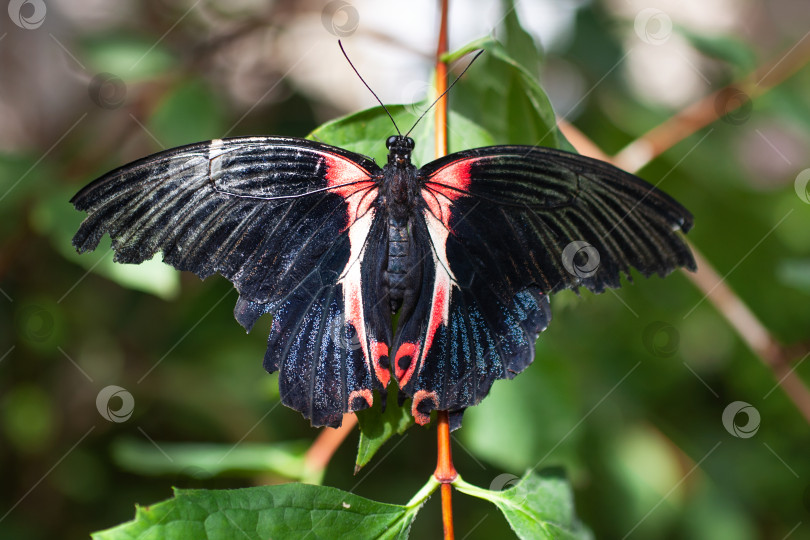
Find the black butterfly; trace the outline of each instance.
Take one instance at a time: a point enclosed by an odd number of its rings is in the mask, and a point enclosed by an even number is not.
[[[689,231],[692,215],[669,196],[640,179],[603,162],[559,150],[526,146],[492,146],[454,153],[417,169],[409,160],[415,143],[405,135],[388,138],[388,163],[382,168],[366,157],[332,146],[297,138],[255,137],[214,140],[163,151],[108,173],[80,191],[70,202],[89,214],[72,241],[80,252],[94,249],[105,232],[111,236],[118,262],[141,263],[161,250],[165,262],[204,278],[218,272],[234,283],[239,293],[234,317],[249,331],[262,313],[274,314],[264,364],[269,373],[278,370],[282,401],[319,425],[339,426],[344,413],[371,407],[375,388],[384,394],[393,374],[403,394],[412,397],[412,413],[419,424],[427,423],[432,409],[450,410],[457,424],[464,409],[483,400],[495,380],[514,377],[532,362],[536,337],[550,323],[549,294],[581,285],[595,292],[620,285],[620,274],[634,267],[644,275],[665,275],[678,267],[696,268],[691,254],[677,230]],[[396,334],[392,332],[392,313],[399,312]]]

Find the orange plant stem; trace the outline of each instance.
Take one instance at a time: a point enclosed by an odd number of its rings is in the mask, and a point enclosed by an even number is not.
[[[452,489],[451,482],[456,479],[457,473],[453,464],[450,444],[449,411],[438,411],[438,421],[437,432],[438,452],[437,465],[434,475],[437,481],[441,483],[442,516],[445,540],[454,540],[452,504]]]
[[[441,488],[442,513],[444,540],[454,540],[453,512],[452,511],[452,484],[442,484],[440,490]]]
[[[448,485],[456,479],[457,473],[453,464],[450,443],[449,415],[448,411],[438,411],[438,418],[437,436],[438,448],[438,453],[437,466],[433,476],[441,483]]]
[[[452,488],[450,484],[457,476],[452,460],[450,441],[449,416],[448,411],[438,411],[438,419],[437,438],[438,448],[437,465],[434,476],[441,485],[442,516],[444,535],[444,540],[454,540],[454,535],[452,504]],[[438,41],[436,55],[436,89],[437,95],[442,95],[447,87],[447,66],[441,59],[442,55],[448,50],[448,25],[447,21],[449,0],[440,0],[441,10]],[[436,158],[446,155],[448,151],[447,132],[447,96],[443,95],[438,101],[435,110],[435,148]]]
[[[435,67],[436,75],[436,89],[437,95],[442,95],[446,91],[447,85],[447,64],[441,61],[441,56],[447,52],[448,46],[447,18],[449,0],[440,0],[441,6],[441,18],[436,56],[436,63]],[[447,154],[448,149],[447,138],[447,95],[443,95],[437,103],[435,109],[435,142],[436,158],[442,157]]]

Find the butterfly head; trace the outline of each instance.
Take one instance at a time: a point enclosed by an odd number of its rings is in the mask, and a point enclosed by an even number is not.
[[[400,135],[389,136],[386,142],[386,146],[389,152],[388,159],[388,163],[401,165],[410,163],[411,154],[415,144],[413,139],[409,137]]]

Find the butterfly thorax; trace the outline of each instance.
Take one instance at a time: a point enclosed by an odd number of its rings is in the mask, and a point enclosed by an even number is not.
[[[421,273],[414,270],[418,267],[414,260],[413,240],[411,234],[410,219],[417,207],[419,199],[419,188],[417,178],[417,171],[410,158],[415,143],[411,138],[400,136],[392,136],[386,142],[389,151],[388,162],[383,169],[383,194],[388,213],[388,239],[387,264],[383,278],[392,312],[396,312],[404,304],[407,308],[414,297],[416,286],[421,278]]]
[[[399,221],[405,221],[412,212],[418,200],[419,192],[416,180],[416,169],[411,162],[411,155],[415,142],[409,138],[401,136],[391,136],[386,143],[389,150],[388,162],[383,168],[383,175],[382,190],[389,214]]]

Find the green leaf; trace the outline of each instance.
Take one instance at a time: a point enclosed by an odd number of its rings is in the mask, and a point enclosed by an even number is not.
[[[28,200],[34,200],[53,189],[52,178],[59,175],[48,160],[39,161],[36,155],[14,155],[0,150],[0,207],[2,211],[3,218],[0,222],[0,237],[5,245],[15,234],[19,234],[24,225],[29,208]]]
[[[72,208],[68,201],[74,192],[74,188],[51,188],[48,194],[40,199],[30,215],[32,228],[44,236],[49,237],[54,247],[64,258],[100,275],[112,280],[124,287],[146,292],[167,300],[177,297],[180,282],[179,273],[156,257],[139,265],[113,263],[110,239],[106,234],[95,251],[82,254],[77,253],[71,244],[72,235],[78,228],[85,215]]]
[[[30,455],[35,455],[46,450],[53,438],[56,431],[56,424],[54,416],[55,407],[51,396],[39,386],[31,383],[15,384],[5,392],[0,403],[0,425],[4,436],[9,442],[11,447]]]
[[[385,144],[388,137],[397,133],[389,117],[381,107],[375,107],[328,122],[312,132],[308,138],[320,141],[371,157],[379,164],[385,164],[388,154]],[[466,149],[494,144],[494,139],[485,129],[462,115],[451,110],[448,116],[448,153]],[[433,110],[415,126],[410,135],[415,141],[413,160],[417,166],[427,163],[435,159]],[[428,104],[424,102],[405,105],[386,105],[400,130],[408,130],[412,127]]]
[[[539,64],[540,56],[531,37],[521,29],[518,22],[506,19],[510,46],[517,51],[531,43],[532,50],[521,54],[519,60],[512,57],[505,47],[493,39],[476,40],[444,57],[448,61],[454,61],[475,50],[486,49],[485,53],[450,93],[450,109],[448,121],[448,152],[496,144],[540,144],[573,151],[572,147],[556,127],[556,117],[547,96],[539,84],[536,74],[525,67],[524,63],[531,66]],[[311,133],[309,137],[372,157],[379,163],[384,163],[387,155],[385,139],[396,132],[382,108],[378,107],[359,112],[325,124]],[[413,159],[418,166],[434,160],[433,141],[433,110],[416,127],[411,134],[416,143]],[[401,131],[409,130],[432,99],[415,104],[387,106]]]
[[[780,281],[786,285],[806,293],[810,293],[810,259],[791,259],[781,261],[777,267],[777,276]]]
[[[492,39],[473,42],[449,55],[449,59],[458,58],[481,47],[486,51],[455,88],[451,97],[452,106],[462,114],[471,117],[493,136],[497,144],[541,145],[574,151],[573,147],[565,138],[556,126],[556,117],[548,97],[542,89],[535,73],[531,72],[508,53],[504,46]]]
[[[756,68],[757,64],[756,54],[750,45],[741,39],[730,35],[710,35],[694,32],[683,26],[679,26],[678,30],[698,51],[707,56],[726,62],[732,66],[736,74],[740,76],[751,71]]]
[[[135,473],[146,475],[181,474],[201,478],[211,477],[229,471],[256,473],[270,472],[294,479],[302,479],[305,474],[305,464],[304,455],[308,446],[307,442],[291,442],[267,444],[245,443],[235,446],[231,444],[170,443],[161,441],[157,446],[147,442],[130,439],[122,439],[115,442],[112,447],[113,460],[121,467]]]
[[[218,491],[174,489],[175,497],[157,504],[144,507],[137,506],[135,520],[92,535],[95,540],[126,540],[206,538],[212,540],[237,538],[263,540],[270,538],[298,539],[357,538],[407,538],[411,524],[421,506],[436,487],[435,480],[429,482],[407,506],[379,503],[335,488],[296,483]]]
[[[464,429],[459,430],[458,436],[462,444],[479,459],[483,459],[505,470],[526,470],[536,464],[539,457],[554,449],[547,458],[559,464],[570,464],[575,461],[574,455],[581,433],[569,434],[570,429],[581,417],[581,402],[577,397],[575,384],[570,370],[564,362],[557,357],[542,338],[536,346],[536,359],[543,359],[512,380],[496,381],[486,399],[480,404],[467,410],[464,417]],[[556,413],[544,419],[543,430],[528,430],[523,428],[553,409]],[[563,296],[555,296],[552,302],[552,312],[559,315],[558,307]]]
[[[159,145],[167,148],[209,139],[214,139],[222,136],[226,129],[222,111],[221,102],[206,85],[199,81],[191,81],[176,87],[158,107],[148,121],[149,133]]]
[[[550,476],[542,476],[529,472],[515,484],[517,477],[505,474],[495,478],[492,487],[498,487],[502,490],[487,490],[469,484],[458,478],[453,483],[454,487],[463,493],[490,501],[499,508],[519,538],[526,539],[560,539],[583,540],[591,538],[593,534],[576,519],[574,511],[573,494],[569,483],[561,478]]]
[[[95,38],[85,39],[83,44],[84,54],[83,58],[87,59],[90,69],[96,72],[111,72],[120,77],[126,82],[133,82],[158,76],[170,70],[176,62],[169,52],[152,39],[144,39],[133,37],[128,37],[115,34]]]
[[[534,74],[539,73],[542,61],[542,52],[531,35],[520,25],[514,0],[503,0],[503,7],[502,40],[505,51],[530,73]]]
[[[797,84],[797,81],[791,80],[787,84],[781,85],[772,89],[766,94],[758,98],[755,105],[758,114],[764,113],[766,114],[771,113],[781,118],[786,122],[791,125],[795,124],[799,125],[807,131],[810,131],[810,103],[806,97],[788,86],[788,84]]]
[[[385,412],[382,412],[382,407],[374,406],[356,413],[361,431],[355,467],[355,473],[368,463],[376,452],[380,449],[387,440],[395,434],[402,434],[415,422],[408,406],[409,400],[401,407],[397,405],[396,392],[389,390],[388,394]]]

